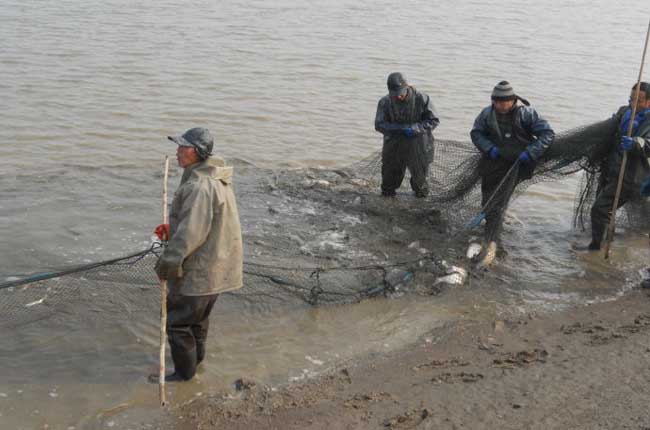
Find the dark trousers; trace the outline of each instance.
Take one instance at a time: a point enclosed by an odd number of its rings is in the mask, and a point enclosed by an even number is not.
[[[609,222],[610,215],[614,202],[617,185],[617,178],[609,178],[606,182],[599,187],[594,204],[591,209],[592,242],[597,245],[601,244],[605,231]],[[633,198],[638,187],[628,181],[624,181],[622,187],[618,203],[617,209],[621,207],[632,198]]]
[[[399,188],[404,178],[406,169],[408,168],[411,176],[410,183],[412,190],[420,197],[426,196],[429,191],[427,181],[429,166],[433,157],[432,148],[428,148],[423,139],[412,139],[408,141],[402,140],[385,142],[382,151],[382,183],[381,187],[383,195],[394,195],[396,190]]]
[[[521,180],[526,179],[527,172],[512,171],[509,177],[505,178],[512,164],[504,160],[493,161],[485,159],[481,161],[481,188],[482,198],[481,205],[485,207],[484,211],[486,223],[485,226],[485,239],[487,242],[499,240],[502,228],[504,215],[516,186]]]
[[[167,299],[167,331],[175,372],[184,379],[189,380],[195,375],[197,365],[205,358],[205,346],[209,325],[209,316],[218,295],[195,296],[169,295]]]

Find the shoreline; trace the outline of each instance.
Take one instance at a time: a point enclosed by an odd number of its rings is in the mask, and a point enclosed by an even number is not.
[[[456,321],[430,331],[414,344],[394,351],[362,357],[303,384],[291,384],[273,389],[242,378],[230,392],[217,392],[169,410],[154,428],[183,430],[224,428],[233,429],[454,429],[458,428],[513,429],[650,429],[650,415],[646,412],[650,399],[650,361],[650,292],[636,289],[614,301],[580,306],[556,312],[488,321],[467,319]]]

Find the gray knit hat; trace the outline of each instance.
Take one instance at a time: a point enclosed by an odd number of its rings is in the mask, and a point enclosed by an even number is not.
[[[516,100],[517,96],[514,91],[512,87],[508,81],[500,81],[494,88],[491,96],[492,100]]]

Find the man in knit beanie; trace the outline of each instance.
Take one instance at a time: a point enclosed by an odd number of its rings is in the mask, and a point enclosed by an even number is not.
[[[532,176],[536,162],[553,142],[555,134],[549,124],[530,105],[526,100],[518,96],[508,81],[501,81],[494,88],[491,95],[492,104],[483,109],[476,119],[470,134],[473,143],[483,155],[479,167],[481,174],[482,205],[485,216],[485,239],[486,245],[481,265],[486,266],[492,263],[495,257],[504,214],[512,194],[517,183]]]

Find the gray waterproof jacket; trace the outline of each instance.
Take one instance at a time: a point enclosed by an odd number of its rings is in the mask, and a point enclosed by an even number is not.
[[[624,178],[626,183],[640,185],[643,180],[650,175],[650,166],[648,160],[650,157],[650,114],[646,114],[644,118],[641,122],[637,131],[633,136],[637,144],[632,150],[628,151],[625,174]],[[618,130],[611,144],[609,151],[609,155],[606,162],[606,171],[609,178],[618,178],[622,161],[622,152],[619,151],[619,146],[622,135],[627,135],[627,130],[623,133],[620,129],[621,122],[624,115],[629,108],[628,106],[623,106],[613,115],[619,125]]]
[[[378,103],[375,120],[375,129],[384,135],[384,143],[395,143],[420,141],[427,145],[433,145],[433,137],[432,132],[438,125],[440,121],[436,113],[432,102],[428,95],[417,91],[414,87],[409,87],[409,97],[403,102],[393,101],[389,95],[382,97]],[[404,131],[408,127],[412,128],[415,134],[413,138],[408,138],[404,135]]]
[[[546,120],[541,117],[531,106],[515,105],[513,129],[514,140],[521,144],[521,151],[527,150],[533,160],[537,161],[552,143],[556,135]],[[486,153],[495,145],[500,148],[504,147],[503,138],[500,132],[494,108],[490,105],[482,110],[476,119],[470,134],[473,143],[481,152]]]
[[[190,296],[199,296],[231,291],[242,287],[243,254],[240,222],[232,183],[233,167],[226,167],[223,160],[214,157],[208,159],[185,168],[178,190],[174,197],[170,214],[170,239],[156,266],[157,273],[164,279],[169,280],[169,293]]]

